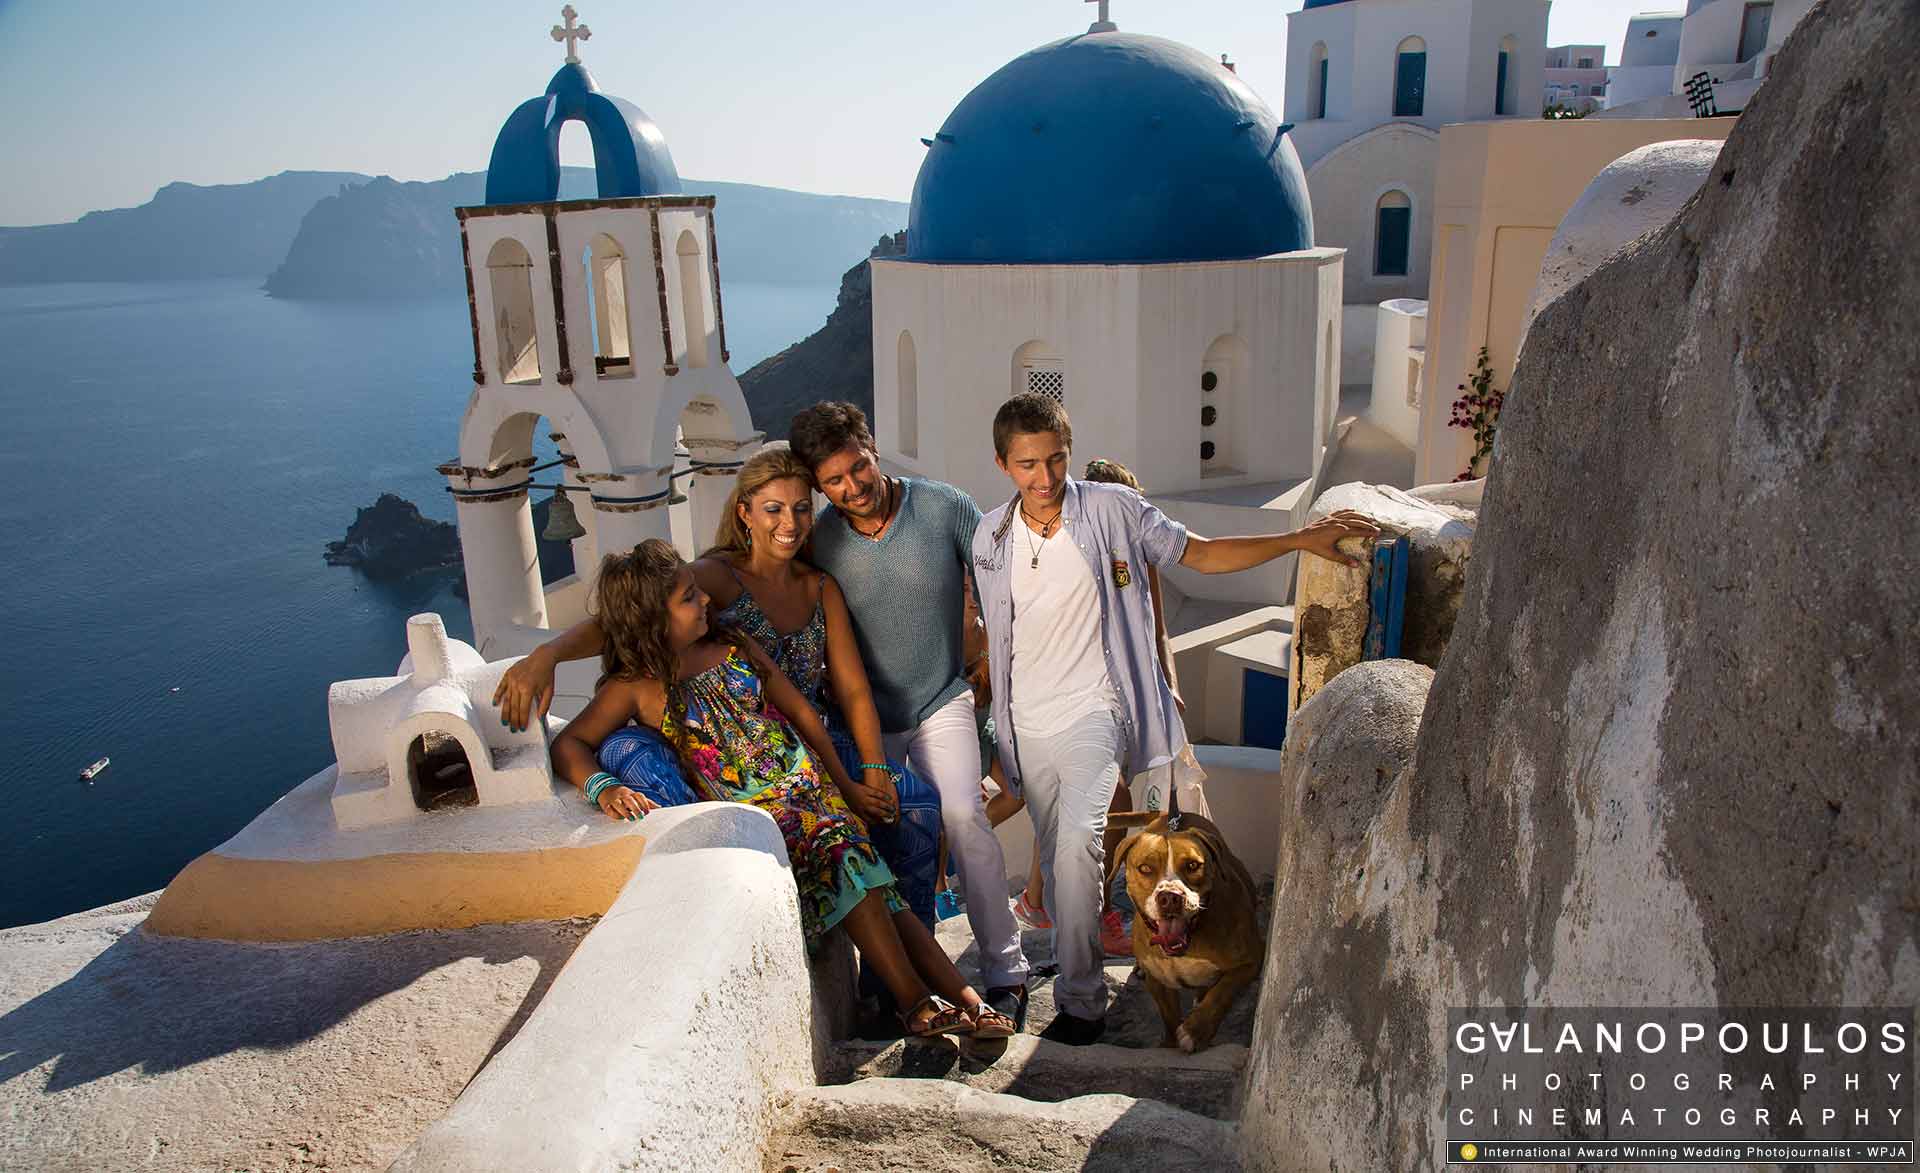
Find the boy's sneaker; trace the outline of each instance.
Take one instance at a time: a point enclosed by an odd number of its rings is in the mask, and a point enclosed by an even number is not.
[[[1101,943],[1106,957],[1134,957],[1134,950],[1131,926],[1118,909],[1109,909],[1101,919]]]
[[[1049,930],[1054,926],[1044,907],[1029,903],[1024,889],[1012,905],[1013,912],[1017,920],[1028,929],[1037,930]]]

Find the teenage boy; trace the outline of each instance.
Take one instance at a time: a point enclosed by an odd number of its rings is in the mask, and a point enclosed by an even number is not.
[[[1156,628],[1144,570],[1179,565],[1205,574],[1244,570],[1297,550],[1358,566],[1335,548],[1345,536],[1373,537],[1379,529],[1361,516],[1343,511],[1291,534],[1211,539],[1192,534],[1131,489],[1070,479],[1072,428],[1063,406],[1048,396],[1029,394],[1009,399],[992,424],[996,462],[1017,490],[1012,500],[986,516],[972,538],[973,573],[988,637],[992,703],[1001,764],[1012,785],[1023,790],[1033,822],[1055,935],[1057,1016],[1042,1036],[1075,1046],[1096,1042],[1103,1032],[1106,1003],[1100,939],[1104,858],[1102,840],[1109,803],[1123,770],[1134,775],[1172,760],[1186,744],[1181,717],[1156,659]]]
[[[981,512],[966,492],[944,482],[883,474],[864,411],[850,403],[828,401],[803,409],[791,422],[788,441],[796,455],[813,470],[816,486],[831,504],[816,520],[808,560],[837,581],[849,610],[890,758],[905,763],[938,790],[948,851],[955,862],[980,958],[986,1002],[1024,1025],[1028,968],[1009,901],[1004,854],[985,812],[979,781],[985,775],[972,691],[963,668],[965,574]]]

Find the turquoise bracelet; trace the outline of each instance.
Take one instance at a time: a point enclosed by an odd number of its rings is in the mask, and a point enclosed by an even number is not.
[[[584,789],[587,801],[591,804],[597,806],[600,795],[609,787],[617,785],[623,785],[618,778],[604,772],[596,772],[587,779]]]

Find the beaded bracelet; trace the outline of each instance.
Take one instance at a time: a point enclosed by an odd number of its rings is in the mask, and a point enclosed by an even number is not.
[[[862,763],[859,768],[863,772],[867,770],[878,769],[892,772],[892,767],[885,763]]]
[[[584,789],[587,801],[592,805],[597,806],[600,795],[611,786],[623,785],[617,777],[604,772],[596,772],[587,779]]]

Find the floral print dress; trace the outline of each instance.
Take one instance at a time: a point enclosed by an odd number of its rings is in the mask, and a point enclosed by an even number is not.
[[[883,891],[890,914],[906,907],[896,890],[892,871],[876,854],[863,825],[826,777],[797,731],[766,698],[754,665],[736,648],[730,648],[722,662],[671,685],[660,731],[687,763],[690,783],[706,800],[745,802],[773,815],[785,843],[799,893],[803,932],[809,951],[871,891]]]
[[[859,778],[862,758],[841,715],[827,704],[827,628],[823,603],[818,594],[808,622],[795,631],[783,634],[760,606],[732,566],[726,566],[741,589],[737,597],[714,617],[721,623],[754,639],[827,723],[837,753],[849,774]],[[895,877],[902,895],[918,918],[931,929],[934,925],[942,812],[937,790],[900,762],[890,762],[900,814],[894,825],[869,827],[872,843]]]

